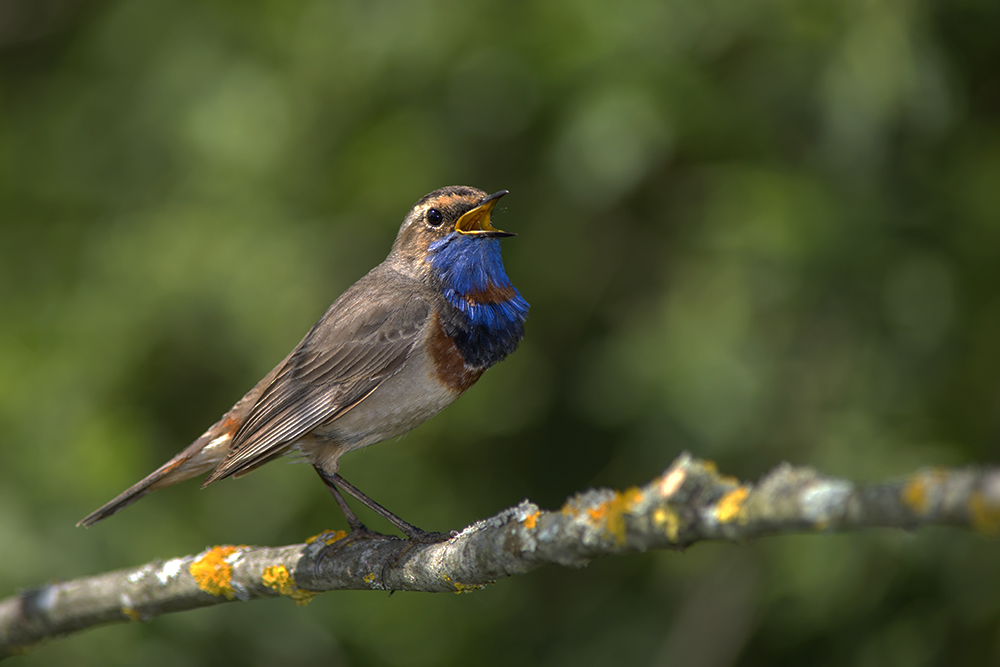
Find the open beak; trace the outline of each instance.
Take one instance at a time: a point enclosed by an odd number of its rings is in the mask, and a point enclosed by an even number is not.
[[[493,209],[501,197],[509,193],[505,189],[488,196],[483,199],[478,206],[462,215],[456,223],[455,230],[463,234],[496,237],[502,237],[515,236],[515,234],[496,229],[491,224],[490,216]]]

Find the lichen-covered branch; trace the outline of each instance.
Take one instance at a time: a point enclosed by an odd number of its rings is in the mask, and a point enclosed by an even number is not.
[[[43,639],[110,622],[147,620],[158,615],[238,600],[283,596],[303,605],[320,591],[352,589],[440,592],[464,592],[478,589],[500,578],[525,573],[547,564],[581,567],[596,557],[660,549],[679,549],[704,540],[740,541],[765,535],[844,531],[875,527],[917,528],[933,524],[969,528],[991,537],[1000,535],[1000,468],[938,469],[920,472],[902,481],[864,485],[824,476],[811,469],[781,465],[755,485],[719,474],[713,464],[684,455],[650,484],[621,491],[599,489],[577,494],[558,511],[544,511],[527,501],[469,527],[442,543],[416,544],[388,536],[342,540],[344,532],[326,533],[306,543],[282,547],[218,546],[196,555],[39,587],[0,601],[0,658],[18,653]]]

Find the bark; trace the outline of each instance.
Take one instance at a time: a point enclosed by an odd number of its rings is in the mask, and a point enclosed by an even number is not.
[[[39,641],[111,622],[144,621],[163,614],[228,602],[283,596],[305,605],[318,592],[347,589],[441,592],[470,592],[507,577],[525,573],[550,564],[581,568],[594,558],[657,549],[681,549],[703,540],[743,541],[768,535],[841,532],[869,528],[901,528],[911,530],[928,526],[950,526],[974,530],[992,538],[1000,534],[1000,468],[935,469],[918,472],[906,479],[875,484],[858,484],[783,463],[754,485],[717,473],[714,464],[683,454],[659,477],[644,486],[625,490],[591,489],[569,499],[559,511],[544,511],[528,500],[468,527],[442,542],[417,544],[395,537],[376,535],[346,537],[344,532],[325,533],[303,544],[279,547],[217,546],[198,554],[34,588],[0,601],[0,658],[23,652]]]

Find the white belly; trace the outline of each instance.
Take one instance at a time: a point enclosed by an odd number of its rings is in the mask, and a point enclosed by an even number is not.
[[[355,407],[332,422],[314,430],[312,434],[301,439],[293,445],[292,449],[301,451],[310,462],[331,473],[337,471],[337,459],[344,453],[403,434],[432,417],[453,402],[461,393],[438,381],[431,360],[420,351],[415,351],[401,371],[384,382],[371,394]]]

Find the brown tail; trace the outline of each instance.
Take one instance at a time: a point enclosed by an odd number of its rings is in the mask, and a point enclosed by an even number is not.
[[[153,491],[172,485],[203,473],[213,468],[224,458],[230,440],[235,428],[224,418],[198,439],[155,471],[117,496],[113,499],[78,522],[77,526],[88,527],[114,514]]]
[[[261,394],[269,385],[298,348],[295,348],[287,357],[234,405],[222,418],[195,441],[154,472],[81,520],[76,526],[90,526],[116,513],[151,492],[174,484],[204,473],[214,468],[224,460],[233,436]]]

